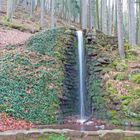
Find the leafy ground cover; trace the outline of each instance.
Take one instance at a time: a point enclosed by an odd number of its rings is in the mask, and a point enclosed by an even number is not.
[[[0,113],[5,113],[9,116],[13,117],[16,119],[20,119],[35,123],[36,124],[51,124],[56,122],[59,109],[59,101],[58,97],[62,95],[63,70],[64,57],[63,54],[64,48],[64,44],[67,39],[64,29],[55,29],[51,30],[48,30],[40,33],[32,37],[27,41],[25,45],[19,47],[7,45],[4,49],[0,50],[0,105]],[[61,35],[61,40],[60,38]]]

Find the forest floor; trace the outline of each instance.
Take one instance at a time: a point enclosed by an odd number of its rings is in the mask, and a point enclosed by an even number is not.
[[[21,45],[33,34],[29,33],[22,32],[16,29],[9,29],[5,27],[6,28],[2,28],[2,30],[0,27],[0,48],[4,47],[8,45]]]

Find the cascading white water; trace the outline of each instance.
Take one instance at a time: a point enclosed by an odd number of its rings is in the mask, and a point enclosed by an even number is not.
[[[85,93],[85,77],[84,75],[85,71],[84,73],[85,69],[84,50],[83,36],[83,32],[81,31],[77,31],[78,43],[78,54],[79,70],[79,92],[80,96],[79,94],[80,98],[80,121],[82,124],[85,120],[85,105],[84,101]]]

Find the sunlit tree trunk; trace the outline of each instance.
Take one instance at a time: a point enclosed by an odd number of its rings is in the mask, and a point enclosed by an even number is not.
[[[117,0],[117,26],[118,36],[118,40],[119,52],[120,56],[122,59],[125,58],[124,48],[124,44],[123,31],[123,17],[122,4],[122,0]]]

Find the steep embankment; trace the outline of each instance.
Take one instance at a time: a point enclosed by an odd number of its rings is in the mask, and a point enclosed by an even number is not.
[[[23,119],[32,122],[36,124],[49,124],[57,122],[58,117],[60,108],[59,98],[61,98],[63,93],[64,69],[64,64],[66,64],[65,57],[64,53],[67,47],[74,46],[72,45],[74,38],[73,30],[69,30],[64,28],[58,28],[60,29],[55,29],[44,31],[35,35],[28,40],[25,45],[19,46],[15,46],[7,45],[4,49],[0,50],[0,93],[0,113],[4,112],[10,116],[19,119]]]

